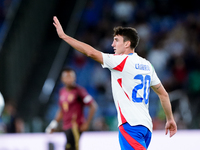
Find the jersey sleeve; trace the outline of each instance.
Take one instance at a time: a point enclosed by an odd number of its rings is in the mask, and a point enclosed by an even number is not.
[[[125,55],[120,55],[112,54],[102,53],[103,58],[103,62],[102,67],[104,68],[113,69],[117,67],[121,64],[123,64],[123,61],[129,56]]]
[[[151,86],[153,86],[159,84],[161,82],[157,75],[153,66],[151,67],[153,68],[152,77]]]
[[[79,95],[83,103],[86,105],[93,101],[93,97],[89,94],[88,93],[85,88],[81,87],[79,87],[79,92],[78,90],[79,94]]]

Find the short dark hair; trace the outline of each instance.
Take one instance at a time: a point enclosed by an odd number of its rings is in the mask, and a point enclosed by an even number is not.
[[[64,67],[61,72],[63,73],[64,72],[71,72],[71,71],[75,73],[75,70],[70,67]]]
[[[132,49],[136,48],[139,42],[139,37],[136,29],[131,27],[125,27],[117,26],[119,27],[115,27],[114,30],[113,28],[114,32],[113,36],[119,35],[123,36],[124,40],[124,42],[126,41],[130,41],[131,43],[130,48],[131,46],[131,50]]]

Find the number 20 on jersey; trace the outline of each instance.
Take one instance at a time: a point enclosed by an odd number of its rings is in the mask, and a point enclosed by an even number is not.
[[[133,102],[140,103],[144,100],[145,104],[148,104],[149,100],[150,86],[151,81],[151,77],[148,75],[142,76],[144,75],[139,74],[135,76],[134,79],[135,80],[140,80],[141,82],[141,83],[135,86],[132,92],[132,98]],[[137,92],[138,94],[139,90],[143,90],[143,95],[139,97],[137,97]]]

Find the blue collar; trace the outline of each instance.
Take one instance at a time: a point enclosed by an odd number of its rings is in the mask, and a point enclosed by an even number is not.
[[[133,55],[133,53],[129,53],[128,55]]]

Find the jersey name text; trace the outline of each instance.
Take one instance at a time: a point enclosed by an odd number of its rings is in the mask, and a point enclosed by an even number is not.
[[[148,65],[140,64],[135,64],[135,68],[141,70],[150,71],[150,69]]]

